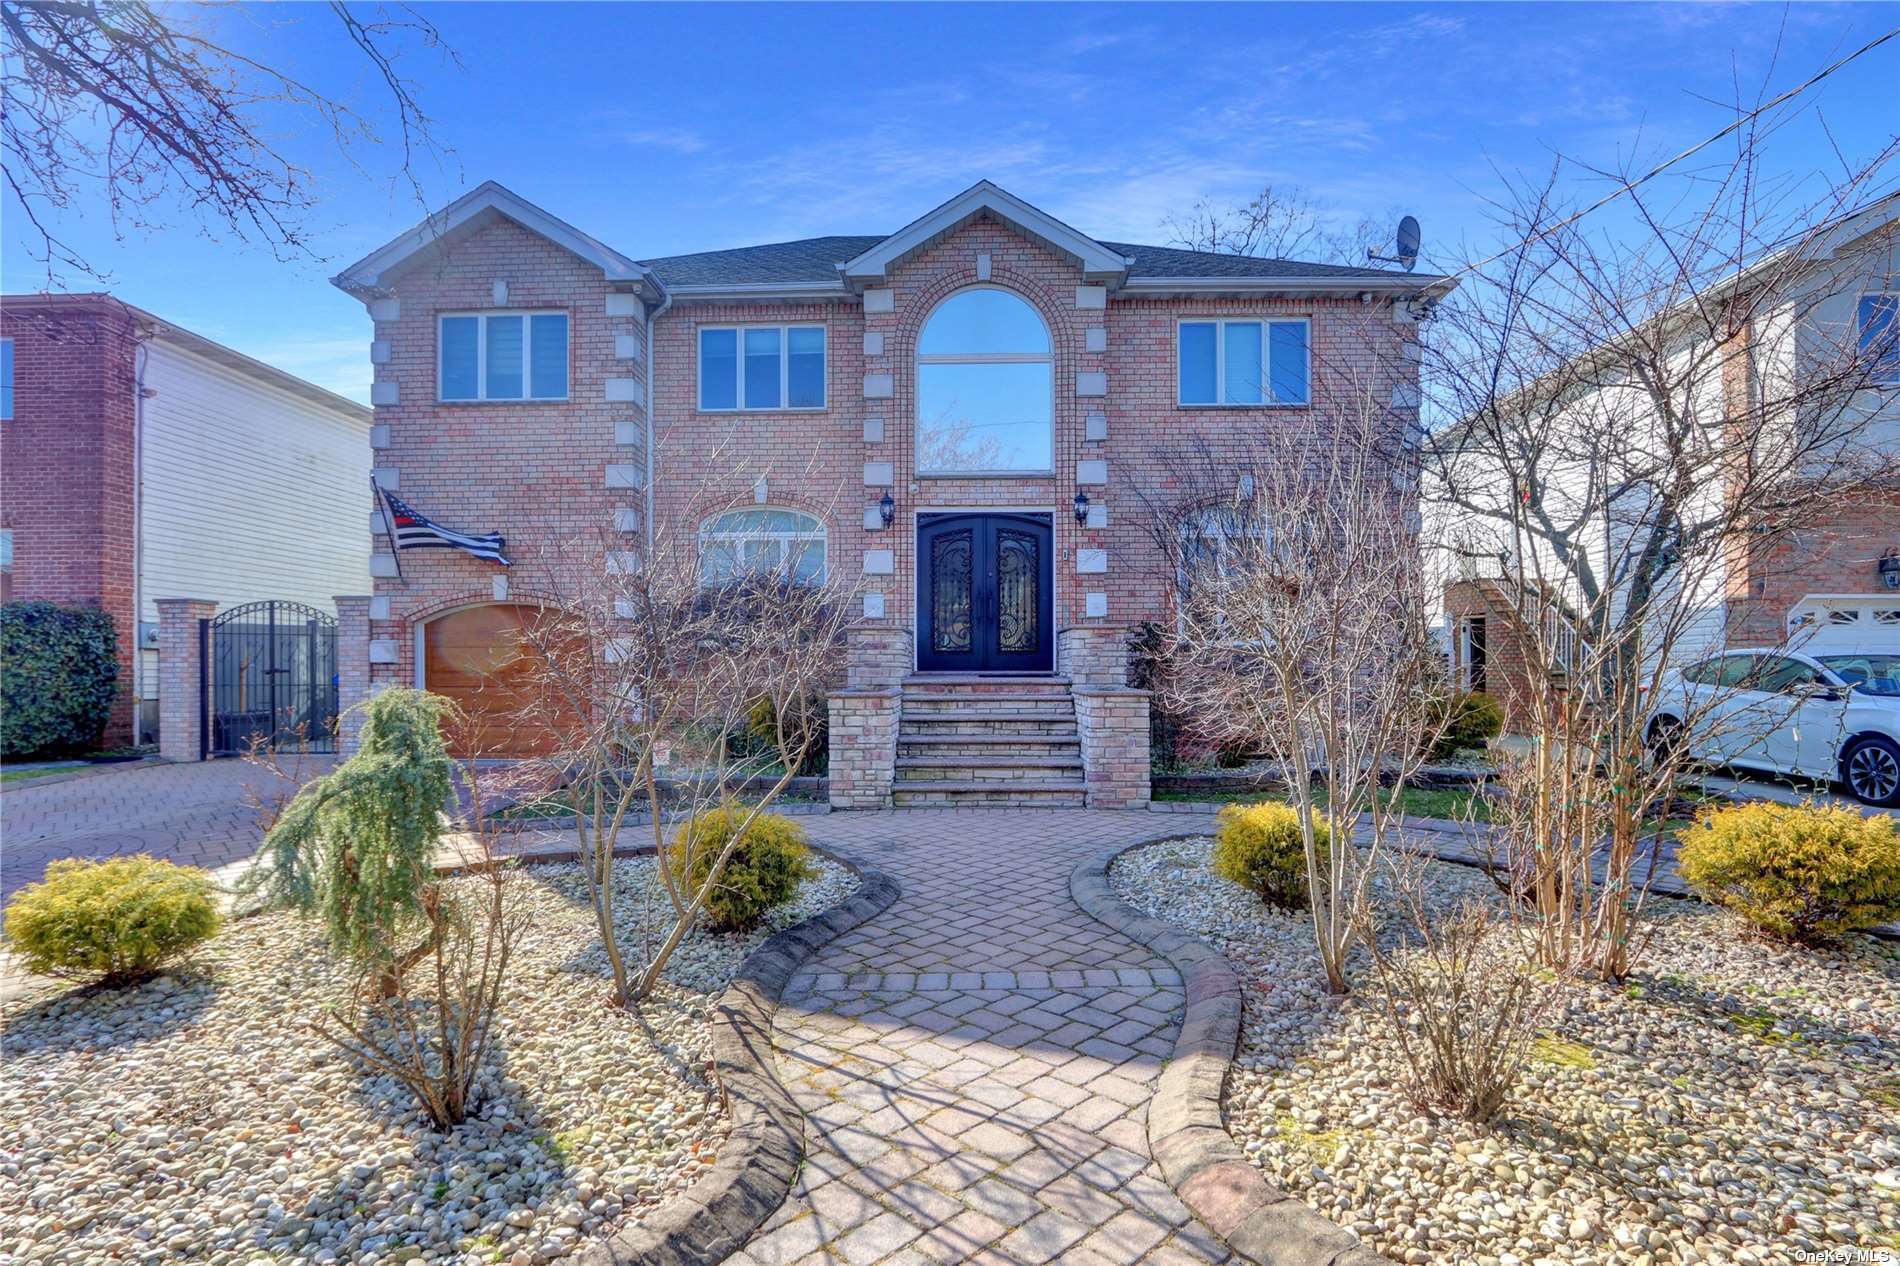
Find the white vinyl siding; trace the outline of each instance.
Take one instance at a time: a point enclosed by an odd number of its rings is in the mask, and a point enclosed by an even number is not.
[[[141,621],[155,622],[160,597],[187,596],[217,600],[222,611],[256,599],[289,599],[333,612],[335,595],[372,593],[368,567],[370,510],[368,419],[330,410],[160,341],[150,343],[144,383],[153,394],[144,401],[139,542]],[[140,698],[156,694],[156,655],[141,655]]]

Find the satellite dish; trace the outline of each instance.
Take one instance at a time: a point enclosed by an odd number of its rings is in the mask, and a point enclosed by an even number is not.
[[[1396,247],[1398,260],[1406,271],[1411,271],[1416,264],[1421,242],[1421,231],[1419,221],[1411,215],[1405,215],[1399,222],[1396,235]]]
[[[1398,263],[1405,271],[1410,272],[1416,264],[1421,242],[1421,230],[1418,220],[1409,214],[1401,218],[1397,227],[1394,256],[1385,256],[1372,247],[1367,248],[1368,261],[1374,261]]]

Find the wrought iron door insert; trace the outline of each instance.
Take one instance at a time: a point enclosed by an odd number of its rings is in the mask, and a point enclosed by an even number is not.
[[[1046,672],[1053,666],[1052,531],[1048,515],[967,514],[924,516],[920,521],[918,544],[919,669],[927,671]]]
[[[201,623],[201,664],[206,677],[204,738],[205,755],[241,755],[260,739],[280,751],[334,752],[338,701],[335,617],[296,602],[271,600],[244,605]]]

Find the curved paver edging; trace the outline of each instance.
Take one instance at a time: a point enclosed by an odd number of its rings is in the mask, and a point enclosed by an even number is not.
[[[712,1024],[713,1070],[730,1109],[733,1125],[710,1172],[647,1219],[585,1246],[570,1259],[581,1266],[711,1266],[737,1251],[786,1198],[804,1154],[804,1116],[776,1076],[771,1040],[774,1013],[792,973],[826,943],[887,910],[900,895],[897,883],[881,872],[824,850],[817,850],[857,874],[862,882],[851,897],[767,939],[746,958],[717,1004]],[[534,864],[558,859],[531,855],[519,860]]]
[[[1237,1253],[1264,1266],[1390,1266],[1389,1261],[1360,1242],[1356,1236],[1270,1184],[1233,1141],[1224,1126],[1220,1098],[1241,1035],[1242,991],[1237,975],[1220,952],[1197,937],[1129,906],[1114,893],[1106,872],[1121,854],[1164,841],[1152,839],[1129,844],[1078,865],[1071,874],[1071,897],[1092,917],[1165,957],[1183,977],[1186,1010],[1172,1057],[1162,1073],[1146,1117],[1150,1149],[1167,1181],[1188,1209]]]

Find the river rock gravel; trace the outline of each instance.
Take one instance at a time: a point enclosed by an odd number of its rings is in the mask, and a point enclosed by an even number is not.
[[[1859,935],[1828,949],[1795,949],[1754,939],[1731,915],[1694,901],[1651,899],[1644,924],[1654,934],[1628,983],[1566,985],[1503,1119],[1486,1128],[1421,1113],[1407,1096],[1403,1059],[1387,1038],[1368,990],[1338,1000],[1323,993],[1308,921],[1276,911],[1209,870],[1211,840],[1198,838],[1156,844],[1118,858],[1109,878],[1122,899],[1218,945],[1242,978],[1246,1001],[1242,1045],[1223,1100],[1228,1131],[1268,1179],[1400,1262],[1659,1266],[1664,1263],[1782,1264],[1825,1249],[1900,1249],[1900,946]],[[1487,878],[1469,868],[1433,863],[1429,872],[1435,901],[1495,892]]]
[[[846,868],[817,857],[818,875],[752,934],[688,934],[654,998],[630,1013],[605,1005],[608,970],[577,866],[528,866],[514,879],[533,918],[512,966],[476,1113],[448,1134],[432,1129],[400,1082],[362,1070],[309,1026],[351,983],[311,925],[283,913],[237,919],[181,969],[132,990],[68,990],[12,999],[4,1009],[5,1081],[0,1092],[0,1262],[68,1264],[198,1262],[230,1266],[285,1262],[363,1266],[403,1262],[532,1264],[549,1261],[660,1206],[707,1171],[729,1128],[708,1070],[711,1007],[746,955],[771,933],[842,901],[858,884]],[[616,862],[623,945],[658,932],[664,904],[650,858]]]

